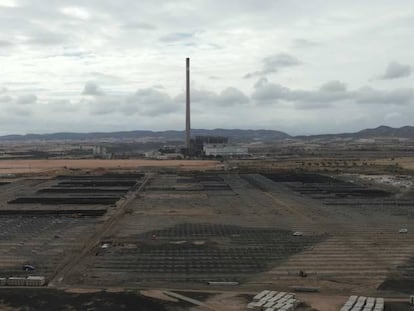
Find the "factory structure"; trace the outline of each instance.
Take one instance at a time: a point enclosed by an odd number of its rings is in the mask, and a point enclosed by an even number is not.
[[[246,147],[236,145],[220,144],[205,144],[203,148],[203,151],[205,156],[226,157],[243,157],[248,155],[248,148]]]
[[[199,136],[191,137],[191,123],[190,90],[190,59],[186,57],[186,111],[185,134],[185,142],[186,144],[184,152],[185,156],[194,157],[208,156],[219,157],[243,157],[248,156],[248,148],[238,145],[229,143],[228,137],[218,136]]]

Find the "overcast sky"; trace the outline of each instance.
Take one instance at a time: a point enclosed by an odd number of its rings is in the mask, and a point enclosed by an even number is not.
[[[108,131],[146,129],[159,130],[184,128],[185,57],[191,57],[192,128],[211,128],[275,129],[294,134],[332,133],[358,130],[383,124],[392,126],[413,125],[414,115],[413,55],[414,45],[414,1],[408,0],[260,0],[194,0],[188,1],[138,0],[0,0],[0,106],[0,134],[21,133],[47,133],[61,131]]]

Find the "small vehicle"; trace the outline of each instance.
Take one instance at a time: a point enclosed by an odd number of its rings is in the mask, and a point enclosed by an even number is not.
[[[297,231],[292,234],[294,236],[303,236],[303,232]]]
[[[404,228],[401,228],[399,231],[400,234],[404,234],[408,233],[408,229]]]
[[[22,269],[27,272],[30,271],[34,271],[35,269],[35,267],[31,265],[27,264],[25,265],[23,265]]]

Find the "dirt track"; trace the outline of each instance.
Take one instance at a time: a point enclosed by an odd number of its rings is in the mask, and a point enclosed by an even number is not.
[[[60,160],[4,160],[0,161],[0,174],[36,173],[67,168],[70,169],[99,169],[97,168],[114,169],[118,168],[123,169],[127,169],[143,167],[169,167],[187,169],[215,169],[219,165],[219,161],[199,160],[119,160],[111,160],[91,159],[79,160],[64,159]]]

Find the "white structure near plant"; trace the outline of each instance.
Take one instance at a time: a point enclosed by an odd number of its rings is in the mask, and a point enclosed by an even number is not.
[[[230,157],[237,156],[235,157],[243,156],[247,156],[248,154],[248,148],[246,147],[241,146],[237,145],[219,144],[204,144],[203,149],[205,155],[208,156],[215,156]]]

